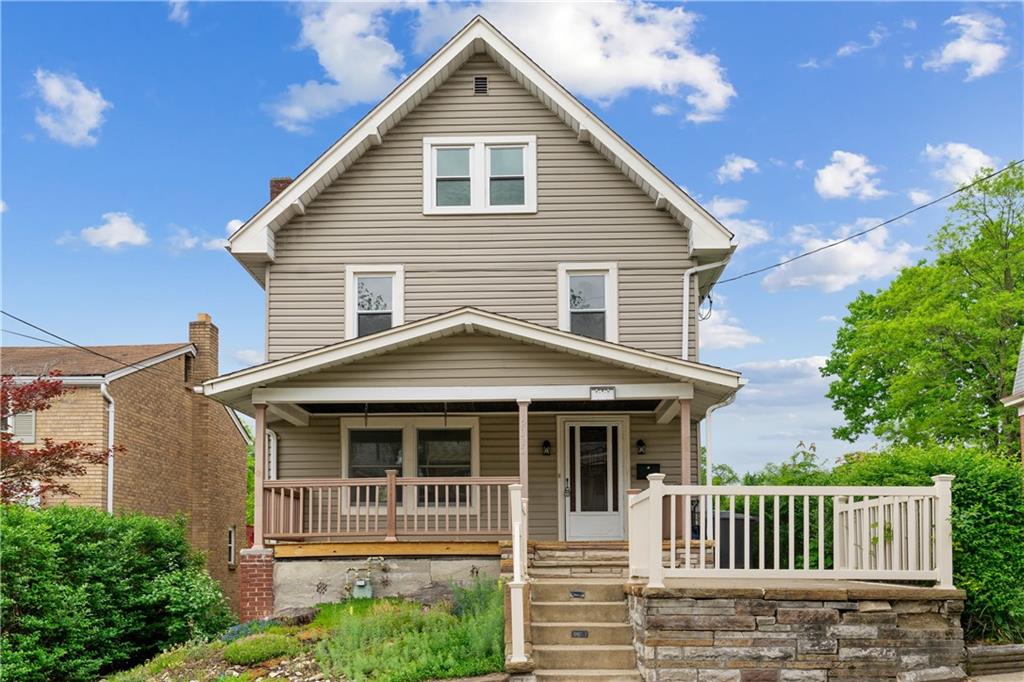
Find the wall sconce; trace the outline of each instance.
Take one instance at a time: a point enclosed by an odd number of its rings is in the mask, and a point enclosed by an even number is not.
[[[551,456],[551,444],[549,440],[544,440],[542,444],[542,456]]]
[[[636,452],[638,456],[642,456],[646,454],[646,442],[642,439],[638,439],[636,442]]]

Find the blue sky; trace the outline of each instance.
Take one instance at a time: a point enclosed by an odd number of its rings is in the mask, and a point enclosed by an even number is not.
[[[218,247],[230,221],[247,218],[265,202],[269,177],[297,174],[476,11],[481,11],[643,153],[736,231],[742,243],[726,275],[769,264],[940,195],[983,165],[999,165],[1022,156],[1021,4],[730,3],[478,6],[422,5],[310,5],[267,3],[8,3],[2,3],[2,158],[3,309],[84,344],[160,342],[184,338],[186,321],[208,311],[221,329],[222,369],[236,369],[262,356],[262,294],[257,284]],[[814,441],[829,459],[852,447],[832,441],[828,428],[837,424],[816,369],[829,350],[845,306],[860,290],[882,287],[901,266],[927,256],[927,234],[943,221],[944,208],[935,206],[898,225],[791,266],[715,289],[712,317],[705,325],[702,360],[743,370],[751,381],[736,403],[716,417],[715,458],[746,470],[787,455],[799,440]],[[5,345],[26,344],[22,337],[4,334]],[[4,329],[37,334],[6,319]]]

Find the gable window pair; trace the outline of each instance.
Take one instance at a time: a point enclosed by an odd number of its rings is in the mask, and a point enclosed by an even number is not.
[[[563,263],[558,266],[558,316],[560,329],[591,338],[618,343],[618,272],[616,263]]]
[[[536,136],[474,136],[470,137],[425,137],[423,144],[424,214],[491,213],[519,213],[536,211]]]
[[[345,327],[346,339],[364,336],[388,329],[404,323],[404,270],[403,266],[367,265],[365,266],[347,266],[346,271],[346,300],[345,304],[346,316]]]

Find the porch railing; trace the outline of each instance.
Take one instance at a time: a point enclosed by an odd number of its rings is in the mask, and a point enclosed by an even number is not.
[[[663,474],[651,474],[649,489],[629,496],[629,559],[631,576],[647,577],[650,586],[661,586],[665,577],[756,577],[885,580],[929,580],[945,587],[952,587],[951,504],[951,476],[933,476],[934,486],[920,487],[705,486],[665,486]]]
[[[264,538],[280,541],[339,538],[384,539],[444,537],[509,537],[512,533],[511,503],[509,485],[519,483],[516,477],[398,477],[396,472],[390,470],[385,478],[301,479],[265,481],[263,485]]]

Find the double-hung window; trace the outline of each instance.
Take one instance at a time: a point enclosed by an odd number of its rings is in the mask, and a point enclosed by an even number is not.
[[[347,463],[348,467],[347,478],[385,478],[389,469],[396,469],[401,476],[403,464],[404,435],[401,428],[350,429],[347,433]],[[351,504],[376,502],[377,489],[371,486],[367,491],[365,500],[358,499],[359,493],[356,488],[351,491]],[[399,502],[402,498],[402,490],[399,485],[396,498]]]
[[[531,213],[536,211],[536,136],[467,136],[463,137],[425,137],[423,143],[423,209],[425,214],[491,213]]]
[[[572,263],[558,265],[559,328],[586,337],[618,343],[618,301],[617,266],[613,263]]]
[[[346,338],[361,337],[388,329],[404,323],[404,269],[400,266],[350,266],[346,268]]]

